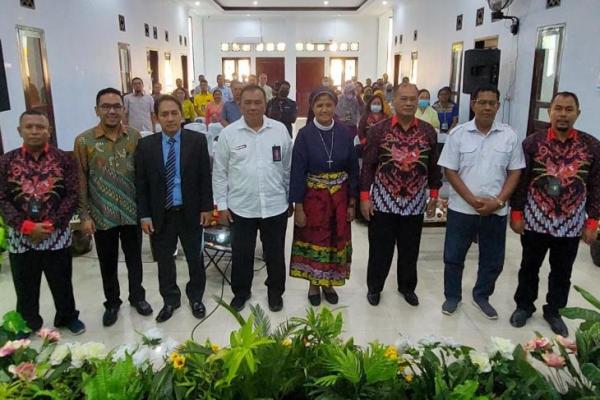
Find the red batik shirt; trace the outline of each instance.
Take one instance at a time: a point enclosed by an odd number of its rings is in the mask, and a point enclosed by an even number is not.
[[[71,246],[71,232],[69,225],[71,219],[78,206],[78,175],[74,160],[64,152],[52,146],[47,146],[36,160],[25,147],[11,151],[0,157],[0,210],[9,228],[9,251],[13,253],[21,253],[31,250],[58,250]],[[48,221],[53,224],[54,230],[46,240],[35,244],[31,242],[27,234],[32,230],[34,222]],[[39,221],[31,221],[28,217],[28,208],[30,202],[36,196],[41,202],[41,209]]]
[[[361,200],[372,199],[375,210],[379,212],[390,213],[406,216],[423,214],[427,203],[426,189],[430,188],[430,197],[437,197],[438,190],[441,186],[441,171],[437,163],[438,155],[436,150],[437,144],[437,134],[432,125],[414,118],[408,129],[404,130],[395,116],[374,126],[370,131],[363,157],[363,164],[360,183]]]
[[[585,225],[596,230],[600,216],[600,142],[589,134],[571,129],[565,142],[559,141],[551,127],[547,132],[541,132],[529,136],[524,140],[523,145],[526,161],[526,167],[516,190],[511,199],[511,218],[515,220],[524,219],[526,230],[547,234],[557,237],[579,237]],[[557,197],[548,194],[548,177],[556,178],[560,183],[560,193]]]

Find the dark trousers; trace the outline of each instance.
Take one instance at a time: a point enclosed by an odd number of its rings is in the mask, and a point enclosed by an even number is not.
[[[181,293],[176,281],[176,264],[173,256],[179,239],[182,244],[188,267],[190,279],[186,286],[186,293],[190,302],[202,302],[206,281],[202,247],[203,228],[200,224],[200,215],[197,221],[186,221],[183,209],[176,211],[166,211],[161,229],[150,236],[158,265],[159,290],[165,305],[179,306],[181,299]]]
[[[485,216],[465,214],[448,209],[444,250],[444,261],[445,265],[444,278],[444,291],[446,299],[458,301],[462,300],[462,277],[466,255],[474,239],[478,238],[479,254],[479,264],[476,282],[472,293],[474,300],[487,300],[494,293],[495,283],[503,268],[505,253],[506,229],[507,217],[495,215]]]
[[[231,225],[232,264],[231,285],[234,296],[246,297],[250,296],[254,272],[254,258],[257,232],[260,231],[260,239],[262,243],[268,276],[265,282],[269,295],[282,295],[285,290],[286,268],[284,250],[288,216],[287,212],[270,218],[245,218],[231,213],[234,221]]]
[[[103,283],[103,287],[106,300],[103,305],[107,308],[118,308],[122,303],[120,296],[120,290],[118,278],[118,256],[119,238],[121,242],[121,247],[124,254],[128,273],[129,293],[129,302],[134,305],[138,302],[145,299],[145,291],[142,285],[143,273],[143,268],[141,255],[142,243],[142,233],[140,227],[136,225],[123,225],[105,230],[97,230],[94,236],[97,253],[99,260]]]
[[[580,238],[561,238],[526,230],[521,237],[521,242],[523,250],[521,266],[519,272],[519,282],[514,298],[518,308],[534,313],[536,309],[533,303],[537,300],[539,281],[539,271],[549,249],[549,256],[550,270],[546,303],[543,307],[543,315],[558,316],[560,310],[566,306],[570,288],[570,279],[573,265],[577,254]]]
[[[369,292],[378,293],[382,291],[387,277],[389,273],[394,252],[394,246],[398,249],[397,266],[397,278],[398,290],[403,293],[414,293],[417,283],[417,265],[424,215],[404,216],[388,213],[375,212],[371,219],[368,229],[369,245],[369,256],[367,272],[367,283]]]
[[[37,251],[31,250],[24,253],[10,253],[9,257],[17,299],[16,309],[22,316],[33,331],[39,330],[43,324],[43,320],[39,313],[39,304],[41,277],[44,272],[53,298],[56,310],[54,321],[54,326],[59,327],[64,326],[77,319],[79,314],[75,307],[72,283],[72,259],[69,248],[52,251]]]

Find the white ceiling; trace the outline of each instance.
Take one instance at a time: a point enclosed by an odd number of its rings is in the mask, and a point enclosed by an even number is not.
[[[324,0],[259,0],[256,6],[253,5],[253,0],[174,0],[186,5],[192,14],[199,15],[263,15],[274,16],[284,14],[305,15],[317,15],[324,16],[323,12],[339,15],[370,15],[372,16],[381,15],[391,11],[393,0],[343,0],[328,0],[328,4],[324,6]],[[316,10],[309,11],[307,10],[298,11],[298,7],[316,8]],[[228,7],[240,7],[243,9],[235,10],[227,10]],[[276,6],[277,10],[264,10],[264,8],[271,8]],[[339,8],[347,8],[343,11]],[[281,9],[289,9],[288,11]],[[358,10],[355,9],[360,6]]]

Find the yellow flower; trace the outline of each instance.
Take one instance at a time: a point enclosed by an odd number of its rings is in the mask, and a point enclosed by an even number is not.
[[[213,353],[217,353],[220,349],[220,346],[219,345],[215,343],[211,343],[211,345],[210,346]]]
[[[292,340],[289,338],[285,338],[281,343],[283,347],[290,348],[292,345]]]
[[[385,349],[384,356],[391,360],[397,360],[398,358],[398,354],[397,350],[395,346],[390,345]]]
[[[410,383],[410,381],[411,383],[414,377],[412,374],[408,374],[410,375],[405,375],[404,377],[406,381]]]
[[[173,368],[178,369],[182,369],[185,365],[185,356],[182,355],[175,352],[171,354],[170,359],[171,362],[173,366]]]

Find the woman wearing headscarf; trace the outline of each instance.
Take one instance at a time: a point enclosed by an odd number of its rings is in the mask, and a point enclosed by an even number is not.
[[[336,115],[341,122],[349,126],[357,127],[361,114],[361,107],[356,95],[355,87],[353,83],[349,83],[343,88],[343,93],[339,96],[335,112]]]
[[[290,267],[290,276],[309,280],[308,298],[313,307],[321,303],[321,292],[329,303],[336,304],[339,299],[334,287],[343,285],[349,277],[352,251],[351,240],[351,222],[355,216],[355,206],[358,193],[358,181],[359,169],[352,136],[346,126],[334,120],[334,112],[338,99],[329,88],[321,87],[311,94],[311,107],[315,119],[300,130],[295,141],[292,159],[289,200],[295,203],[295,224]]]

